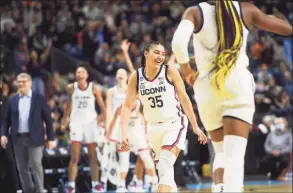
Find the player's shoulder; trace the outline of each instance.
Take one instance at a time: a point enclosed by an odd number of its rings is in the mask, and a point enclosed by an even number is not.
[[[173,74],[179,74],[179,72],[177,68],[172,65],[164,65],[167,71],[167,73],[168,75]]]
[[[92,91],[94,94],[98,92],[100,92],[100,88],[98,83],[94,82],[90,82],[90,83],[92,87]]]
[[[177,68],[172,65],[165,65],[166,71],[166,76],[165,76],[169,84],[170,83],[172,86],[173,84],[173,82],[179,79],[177,78],[180,77],[180,74]]]
[[[200,9],[199,5],[194,5],[196,6],[191,6],[186,9],[183,15],[183,17],[186,16],[192,16],[193,17],[200,13]]]
[[[93,89],[99,89],[99,87],[98,83],[94,82],[89,82],[89,85],[91,85]]]

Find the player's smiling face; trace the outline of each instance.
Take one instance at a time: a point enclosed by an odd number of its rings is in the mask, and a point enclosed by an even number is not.
[[[149,51],[149,52],[146,53],[146,56],[147,64],[153,67],[157,67],[158,68],[164,63],[165,59],[165,50],[163,46],[161,45],[153,45]]]
[[[78,81],[81,80],[87,80],[88,76],[87,70],[85,68],[81,67],[79,67],[76,71],[76,78]]]
[[[116,80],[118,84],[124,82],[126,83],[128,78],[127,71],[123,69],[119,69],[116,74]]]

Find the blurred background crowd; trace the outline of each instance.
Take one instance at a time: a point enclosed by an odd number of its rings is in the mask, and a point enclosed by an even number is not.
[[[7,97],[11,96],[17,92],[16,83],[16,75],[21,72],[28,72],[33,78],[33,89],[37,92],[46,96],[49,105],[52,109],[52,116],[54,120],[54,128],[56,132],[56,141],[59,146],[68,146],[68,134],[60,131],[60,120],[62,116],[64,103],[67,99],[65,88],[68,83],[74,81],[74,67],[83,60],[90,64],[91,79],[98,83],[103,94],[115,83],[115,73],[118,68],[128,69],[120,46],[123,39],[128,39],[131,43],[129,53],[135,68],[140,66],[143,45],[150,40],[157,40],[165,46],[167,55],[166,62],[171,54],[171,41],[177,26],[186,7],[196,4],[201,1],[158,1],[154,0],[144,1],[119,1],[115,0],[99,1],[72,0],[28,1],[12,0],[7,4],[1,5],[0,9],[1,17],[1,59],[3,83],[2,88],[2,94]],[[271,148],[277,137],[281,139],[277,147],[289,147],[281,154],[289,154],[292,150],[292,38],[277,36],[253,27],[249,36],[247,51],[250,58],[250,69],[254,76],[256,84],[255,100],[256,106],[255,119],[250,138],[257,138],[256,142],[248,146],[248,153],[254,152],[255,156],[260,158],[260,162],[273,154]],[[292,23],[292,1],[275,1],[261,0],[254,3],[264,12],[281,18],[285,18]],[[194,102],[191,88],[187,87],[187,91]],[[192,46],[190,46],[190,56],[192,56]],[[250,146],[255,147],[250,150]]]

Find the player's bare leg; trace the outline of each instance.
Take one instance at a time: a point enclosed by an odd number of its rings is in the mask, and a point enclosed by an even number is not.
[[[72,142],[71,147],[71,157],[68,168],[68,183],[67,192],[71,193],[75,192],[75,182],[78,171],[78,166],[80,154],[81,143],[79,142]]]
[[[137,180],[142,182],[143,181],[144,173],[144,165],[142,159],[141,160],[140,156],[137,157],[136,166],[136,174]]]
[[[96,147],[96,143],[89,143],[91,144],[87,144],[88,151],[88,155],[90,164],[91,173],[92,187],[92,193],[99,192],[103,191],[103,184],[100,184],[99,179],[99,169],[97,157]]]

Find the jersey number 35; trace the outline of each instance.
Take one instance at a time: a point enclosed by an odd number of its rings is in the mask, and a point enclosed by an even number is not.
[[[151,103],[152,103],[150,107],[153,108],[159,107],[163,107],[163,100],[161,99],[161,95],[153,97],[149,97],[148,100],[151,101]]]

